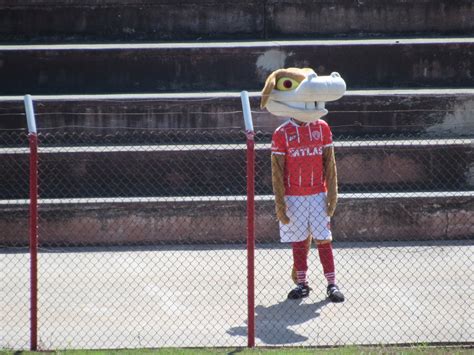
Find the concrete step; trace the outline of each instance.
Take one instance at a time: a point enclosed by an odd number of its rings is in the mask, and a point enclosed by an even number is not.
[[[108,95],[67,95],[35,96],[35,109],[42,145],[57,145],[152,144],[158,140],[163,143],[243,142],[243,119],[240,94],[232,92],[212,93],[142,94]],[[327,104],[330,114],[324,118],[330,123],[336,140],[366,137],[437,137],[451,137],[474,136],[474,89],[418,89],[404,90],[394,89],[390,90],[349,90],[342,99]],[[1,130],[26,129],[23,96],[0,96],[0,146],[20,144],[21,139],[12,132]],[[255,129],[259,132],[259,137],[268,141],[275,128],[281,124],[282,120],[259,108],[260,92],[251,92],[250,97]]]
[[[0,46],[0,78],[9,84],[0,87],[0,95],[49,94],[155,93],[163,92],[258,91],[262,89],[265,78],[274,69],[290,66],[311,66],[322,76],[337,70],[346,81],[349,89],[387,88],[400,87],[411,88],[472,87],[474,67],[474,37],[468,38],[383,39],[375,40],[323,40],[289,41],[134,44],[58,45],[38,45]]]
[[[474,6],[471,0],[405,0],[363,1],[341,0],[294,0],[250,1],[208,0],[204,2],[196,0],[161,1],[139,0],[112,0],[106,1],[84,0],[53,1],[49,0],[3,0],[0,5],[0,41],[61,42],[96,41],[145,41],[219,39],[266,39],[290,37],[352,36],[411,35],[456,34],[461,35],[474,34]]]
[[[102,197],[125,197],[225,195],[244,195],[246,191],[246,161],[245,144],[217,145],[173,145],[88,147],[53,147],[40,149],[40,197],[45,198]],[[471,190],[474,186],[474,139],[439,139],[435,140],[368,141],[336,142],[336,158],[338,163],[339,187],[341,192],[371,192],[436,191],[445,190],[454,191]],[[28,194],[28,148],[2,148],[0,152],[0,199],[26,198]],[[264,143],[256,145],[256,194],[271,194],[270,144]]]
[[[40,248],[59,246],[187,244],[212,243],[233,243],[244,244],[246,240],[246,205],[245,196],[211,197],[202,196],[191,198],[171,197],[167,199],[106,199],[40,200],[40,227],[39,232]],[[474,191],[462,193],[443,192],[380,194],[341,194],[336,213],[331,222],[335,242],[353,241],[357,242],[400,241],[471,240],[474,232],[474,225],[472,219],[474,208]],[[27,201],[0,201],[0,209],[2,216],[0,220],[0,246],[8,247],[15,246],[19,247],[28,245]],[[279,242],[279,237],[272,196],[256,196],[256,239],[258,243]]]

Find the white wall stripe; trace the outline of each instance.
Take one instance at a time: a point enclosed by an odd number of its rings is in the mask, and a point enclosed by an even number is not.
[[[109,146],[57,147],[39,147],[39,153],[97,153],[120,152],[139,152],[172,151],[212,151],[235,150],[246,150],[246,144],[196,144],[192,145],[151,145]],[[474,146],[474,139],[425,139],[421,140],[394,140],[372,141],[344,141],[332,143],[336,147],[350,147],[354,148],[373,147],[409,147],[428,146],[469,145]],[[24,147],[22,148],[0,148],[0,154],[29,154],[29,148]],[[271,143],[258,143],[254,146],[256,150],[266,150],[271,149]]]
[[[246,195],[230,195],[228,196],[187,196],[183,197],[179,196],[159,197],[122,197],[100,198],[71,198],[49,199],[39,199],[39,203],[44,205],[57,204],[69,204],[128,203],[167,203],[206,202],[227,202],[231,201],[240,202],[245,202],[247,198]],[[347,199],[396,199],[401,198],[405,199],[420,198],[445,198],[468,197],[474,197],[474,191],[444,191],[442,192],[398,192],[376,193],[339,193],[338,198],[343,200]],[[0,205],[27,205],[30,199],[11,199],[9,200],[0,200]],[[255,201],[274,201],[274,195],[255,195]]]

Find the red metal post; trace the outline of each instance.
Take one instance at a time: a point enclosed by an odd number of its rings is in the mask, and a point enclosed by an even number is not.
[[[248,270],[248,347],[255,347],[255,294],[254,273],[255,267],[254,263],[255,253],[255,155],[254,132],[247,131],[247,136],[247,248]]]
[[[38,342],[38,316],[37,318],[38,310],[38,264],[37,266],[38,260],[38,143],[36,133],[29,133],[30,159],[30,177],[29,175],[30,191],[29,223],[30,241],[30,347],[32,351],[36,351]]]

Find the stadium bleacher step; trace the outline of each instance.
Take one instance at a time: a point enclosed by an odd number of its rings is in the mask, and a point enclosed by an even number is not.
[[[43,0],[3,0],[0,5],[0,41],[46,42],[117,41],[173,41],[212,39],[265,39],[332,36],[388,36],[399,35],[406,36],[474,34],[474,6],[470,0],[443,0],[365,1],[334,0],[330,1],[299,0],[287,1],[271,1],[191,0],[170,1],[166,0],[110,0],[106,1],[84,0],[53,1]]]
[[[187,244],[203,244],[246,243],[246,196],[207,196],[184,197],[175,196],[165,199],[151,198],[91,199],[56,199],[40,201],[41,248],[58,247],[129,245],[158,245],[179,243],[185,240]],[[336,213],[331,223],[334,234],[338,242],[350,241],[357,242],[459,240],[472,238],[474,227],[470,218],[474,205],[474,191],[461,192],[445,192],[341,194]],[[4,201],[0,203],[3,217],[0,221],[0,246],[24,247],[28,245],[28,200]],[[258,243],[279,242],[278,226],[274,212],[273,195],[256,196],[256,239]]]
[[[91,147],[62,147],[40,148],[40,196],[44,198],[95,197],[233,195],[246,195],[245,169],[246,163],[245,144],[223,145],[172,145]],[[341,192],[395,192],[424,190],[429,191],[447,190],[452,191],[472,190],[474,186],[472,159],[474,152],[474,139],[463,139],[409,140],[395,141],[361,141],[335,142],[338,164],[339,187]],[[27,179],[22,178],[28,169],[28,150],[24,148],[1,148],[0,161],[3,173],[0,177],[0,199],[14,199],[27,197]],[[256,194],[271,194],[270,144],[265,143],[256,145],[256,163],[257,169]]]
[[[172,130],[176,135],[181,130],[186,130],[186,134],[179,137],[183,143],[227,142],[242,142],[244,138],[242,132],[243,127],[242,108],[239,92],[199,93],[128,94],[118,95],[63,95],[33,96],[38,125],[41,134],[40,145],[74,145],[151,144],[173,142]],[[474,110],[474,87],[465,89],[349,90],[342,99],[325,104],[330,112],[324,119],[328,121],[337,140],[344,139],[407,136],[421,138],[474,136],[474,123],[472,117]],[[1,108],[0,135],[12,132],[3,130],[25,129],[23,96],[2,96],[0,100]],[[273,130],[284,121],[259,108],[260,92],[250,92],[250,98],[255,128],[268,139]],[[71,133],[48,138],[53,132],[61,130]],[[82,137],[72,134],[73,130],[81,130]],[[4,145],[9,140],[5,139],[0,144]],[[211,134],[219,128],[219,134]],[[158,135],[158,130],[164,131]]]
[[[291,66],[310,66],[321,76],[337,70],[347,82],[349,89],[390,88],[449,88],[472,87],[474,37],[458,38],[313,40],[230,42],[121,44],[19,45],[0,45],[0,77],[10,84],[0,87],[0,95],[24,95],[26,90],[32,95],[47,94],[153,93],[164,92],[223,91],[260,91],[267,75],[275,69]]]

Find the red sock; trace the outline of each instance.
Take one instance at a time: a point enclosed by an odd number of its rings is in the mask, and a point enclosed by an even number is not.
[[[293,256],[294,266],[296,271],[297,281],[298,284],[307,284],[306,275],[308,269],[307,262],[307,241],[305,240],[300,242],[293,242],[292,245]]]
[[[324,275],[326,277],[328,284],[335,284],[336,279],[335,272],[335,267],[333,254],[332,243],[328,243],[320,244],[318,242],[317,246],[321,264],[322,264]]]

